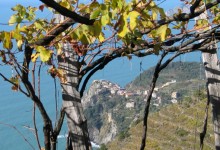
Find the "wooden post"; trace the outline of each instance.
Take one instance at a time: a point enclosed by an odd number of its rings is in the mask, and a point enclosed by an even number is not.
[[[59,68],[63,70],[67,81],[63,83],[61,83],[62,92],[63,106],[66,116],[67,123],[68,127],[69,137],[67,138],[71,141],[69,141],[67,147],[68,150],[90,150],[92,149],[87,126],[87,121],[84,115],[83,108],[81,101],[81,98],[78,90],[77,89],[79,82],[78,78],[79,76],[79,70],[80,64],[79,66],[78,56],[72,48],[70,44],[68,43],[63,43],[63,56],[58,56],[58,62]],[[64,21],[64,16],[59,15],[55,15],[55,17],[58,23]]]
[[[209,95],[208,96],[212,105],[213,123],[214,128],[215,144],[216,150],[220,150],[220,94],[219,96],[220,90],[220,72],[217,54],[216,47],[215,49],[207,52],[202,52],[202,57],[203,63],[205,67],[205,74],[207,81],[208,90]]]
[[[220,150],[220,94],[219,96],[220,90],[220,70],[218,57],[217,52],[217,45],[210,45],[209,49],[206,50],[208,51],[202,52],[202,59],[205,69],[205,74],[207,81],[208,97],[210,100],[212,107],[213,122],[214,130],[215,144],[216,150]],[[208,19],[207,14],[207,12],[205,12],[195,19]],[[211,26],[208,28],[211,29]]]

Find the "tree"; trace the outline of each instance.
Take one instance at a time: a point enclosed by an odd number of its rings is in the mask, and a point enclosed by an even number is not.
[[[153,90],[157,78],[161,69],[165,67],[169,61],[161,66],[161,62],[166,54],[176,52],[177,55],[194,51],[209,51],[210,45],[215,44],[213,38],[217,44],[219,40],[219,0],[207,0],[207,4],[201,0],[183,1],[191,8],[187,14],[180,9],[171,16],[167,16],[163,8],[160,8],[154,0],[133,1],[127,2],[124,0],[106,0],[102,3],[93,0],[90,4],[81,4],[77,1],[73,1],[63,0],[59,2],[52,0],[39,0],[44,3],[38,8],[17,5],[11,9],[16,13],[9,19],[9,24],[15,27],[10,32],[2,31],[0,35],[0,40],[4,49],[0,51],[0,55],[2,59],[2,64],[14,68],[17,74],[16,76],[10,79],[0,72],[0,76],[2,77],[12,85],[14,90],[18,90],[30,98],[36,105],[40,112],[44,122],[44,146],[46,150],[52,149],[56,149],[57,138],[63,123],[64,117],[66,114],[69,132],[67,149],[91,149],[86,120],[82,111],[81,99],[87,83],[91,76],[110,62],[115,59],[124,56],[131,60],[133,55],[139,57],[144,57],[150,55],[162,55],[162,59],[158,64],[159,71],[155,75],[156,78],[152,80],[152,84],[151,89]],[[52,124],[51,120],[36,91],[34,82],[31,82],[30,73],[30,67],[35,69],[37,63],[44,63],[51,66],[49,72],[53,78],[58,77],[62,88],[63,106],[60,111],[60,115],[55,125]],[[39,10],[43,11],[49,7],[53,9],[53,13],[65,16],[66,18],[63,22],[57,23],[54,19],[48,20],[36,18],[35,12]],[[198,33],[195,31],[209,27],[207,20],[203,19],[197,21],[194,27],[190,28],[190,20],[205,12],[206,10],[210,10],[212,17],[212,28]],[[145,143],[147,127],[147,115],[145,115],[144,126],[145,129],[143,133],[144,137],[142,143]],[[19,53],[23,54],[22,66],[16,56]],[[147,102],[145,114],[147,114],[151,97],[149,95],[149,101]],[[33,22],[29,25],[22,25],[23,20]],[[13,43],[16,43],[17,49],[13,50]],[[58,57],[58,64],[54,59]],[[141,145],[142,150],[146,145]],[[169,58],[170,61],[174,58]]]

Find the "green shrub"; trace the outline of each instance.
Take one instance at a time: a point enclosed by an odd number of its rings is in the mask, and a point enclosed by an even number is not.
[[[121,141],[130,136],[130,133],[129,135],[128,130],[124,131],[123,131],[119,133],[118,137],[119,141]]]
[[[181,137],[187,136],[189,133],[189,132],[181,128],[179,128],[176,130],[176,134]]]
[[[101,144],[100,148],[98,149],[101,150],[108,150],[108,149],[105,144]]]

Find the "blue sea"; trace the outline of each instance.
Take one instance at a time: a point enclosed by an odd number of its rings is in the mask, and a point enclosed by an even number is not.
[[[33,102],[27,97],[20,92],[16,92],[11,90],[11,86],[1,78],[0,81],[0,123],[0,150],[25,150],[34,149],[38,149],[34,132],[33,131]],[[42,71],[41,92],[41,99],[44,105],[45,106],[50,117],[53,122],[54,126],[56,118],[55,94],[55,90],[54,81],[47,73],[46,68]],[[58,138],[58,142],[57,144],[58,150],[63,150],[65,147],[66,138],[65,136],[67,132],[66,121],[65,121],[62,129]],[[40,139],[41,147],[43,147],[43,133],[42,131],[43,123],[42,119],[37,109],[36,114],[36,123],[38,128],[38,132]],[[58,87],[56,92],[58,97],[58,107],[61,108],[61,92],[59,86]],[[13,75],[10,70],[4,68],[4,71],[9,77]],[[57,86],[59,84],[57,79]]]
[[[35,136],[32,129],[33,127],[33,103],[30,99],[20,92],[15,92],[11,90],[11,86],[7,82],[0,78],[0,141],[0,150],[27,150],[32,149],[31,146],[38,150],[36,141]],[[91,81],[97,79],[106,79],[118,84],[123,87],[124,86],[131,81],[144,70],[148,69],[150,67],[155,65],[157,60],[157,56],[150,56],[152,57],[140,58],[134,58],[131,60],[126,59],[128,58],[123,58],[116,60],[108,65],[107,65],[105,69],[98,72],[92,77],[88,84],[90,86]],[[60,109],[62,102],[58,79],[56,79],[57,86],[57,90],[55,91],[54,81],[47,72],[47,66],[44,66],[41,72],[41,99],[54,125],[56,119],[55,102],[55,92],[57,95],[58,102],[58,106]],[[65,135],[67,132],[66,122],[65,121],[59,136],[57,146],[59,150],[63,150],[65,146]],[[42,131],[43,123],[38,111],[37,112],[36,119],[41,146],[43,147],[43,135]],[[0,72],[3,73],[8,77],[14,76],[14,71],[10,68],[6,68],[1,66],[0,68]],[[199,61],[200,58],[198,53],[192,53],[194,54],[185,55],[185,61],[195,60]],[[143,70],[140,70],[140,61],[142,65]],[[175,60],[178,61],[179,57]]]

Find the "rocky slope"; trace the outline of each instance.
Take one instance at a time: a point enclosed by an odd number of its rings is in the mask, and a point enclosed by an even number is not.
[[[144,72],[138,77],[124,88],[123,88],[116,84],[109,81],[103,80],[94,80],[86,94],[85,92],[82,102],[83,101],[85,111],[88,121],[88,125],[91,139],[95,142],[99,144],[103,143],[107,143],[113,139],[114,139],[116,135],[123,135],[131,125],[142,117],[144,106],[148,92],[148,86],[150,82],[153,71],[153,67]],[[157,111],[168,104],[177,103],[184,99],[188,98],[192,91],[198,90],[204,87],[204,70],[199,63],[186,63],[176,62],[170,64],[161,74],[154,92],[152,96],[151,111]]]

